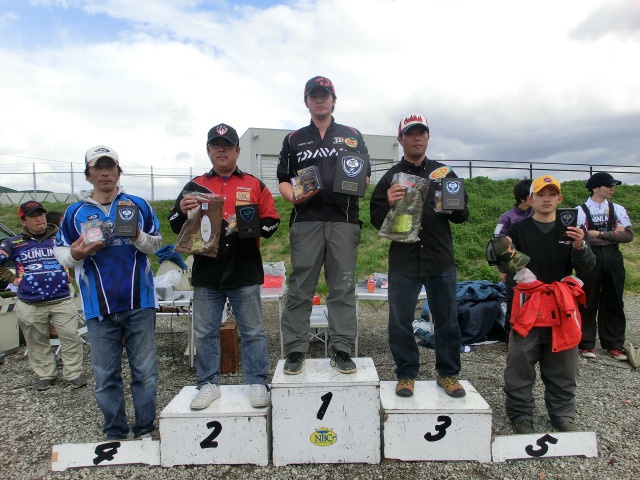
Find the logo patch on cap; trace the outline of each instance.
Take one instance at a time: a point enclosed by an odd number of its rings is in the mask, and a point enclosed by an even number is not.
[[[225,135],[228,131],[227,127],[224,125],[219,125],[216,130],[219,135]]]

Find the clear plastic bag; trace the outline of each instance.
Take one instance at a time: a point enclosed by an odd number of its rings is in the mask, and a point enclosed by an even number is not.
[[[423,207],[428,191],[428,183],[426,179],[417,176],[404,173],[397,173],[393,176],[392,185],[399,184],[403,185],[406,190],[404,197],[395,203],[393,207],[388,211],[379,233],[379,236],[395,241],[405,243],[416,243],[419,239]]]
[[[170,270],[161,275],[154,277],[154,286],[157,294],[160,300],[173,300],[173,294],[174,286],[178,285],[181,279],[181,272],[174,270]]]
[[[199,203],[198,207],[192,209],[188,211],[188,217],[183,225],[176,241],[174,250],[178,252],[184,253],[205,255],[216,258],[218,253],[223,208],[226,196],[222,195],[210,194],[199,192],[184,192],[185,196],[190,195],[196,197]]]
[[[262,286],[265,288],[278,288],[283,286],[286,280],[286,270],[285,265],[283,260],[279,262],[271,263],[263,263],[264,277],[264,281]]]

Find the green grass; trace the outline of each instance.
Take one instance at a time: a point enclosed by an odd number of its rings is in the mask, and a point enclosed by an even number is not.
[[[452,226],[458,281],[484,279],[494,282],[499,281],[499,276],[495,268],[488,266],[485,257],[485,247],[493,232],[499,216],[513,205],[512,189],[517,179],[495,181],[484,177],[464,180],[469,196],[470,217],[466,223]],[[378,231],[369,223],[369,199],[374,187],[369,187],[367,194],[361,202],[361,219],[364,223],[358,253],[357,278],[362,279],[375,272],[386,272],[389,241],[378,236]],[[282,220],[280,228],[270,239],[261,241],[263,258],[266,262],[284,260],[290,273],[290,248],[288,238],[288,223],[292,204],[277,196],[276,205]],[[627,292],[640,292],[640,247],[636,241],[621,246],[624,255],[627,275],[625,286]],[[640,225],[640,185],[621,185],[616,188],[615,201],[625,206],[634,225]],[[562,206],[573,207],[584,202],[589,194],[582,181],[569,181],[563,183],[564,200]],[[168,200],[151,202],[160,220],[164,244],[175,243],[176,235],[171,231],[167,218],[173,202]],[[17,206],[1,205],[0,210],[0,221],[16,231],[21,228],[17,215]],[[63,211],[67,205],[44,203],[45,209]],[[328,292],[322,274],[317,291],[324,296]],[[153,256],[154,268],[158,260]]]

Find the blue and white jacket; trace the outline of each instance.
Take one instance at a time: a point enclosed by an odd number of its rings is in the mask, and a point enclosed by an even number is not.
[[[159,220],[147,201],[139,197],[127,194],[121,189],[110,205],[102,205],[91,198],[91,192],[82,192],[77,196],[81,200],[69,206],[65,213],[56,239],[55,256],[62,265],[75,268],[75,278],[80,290],[85,313],[87,319],[98,317],[100,321],[104,315],[140,308],[156,308],[157,304],[152,270],[148,255],[158,250],[162,243]],[[82,235],[82,224],[91,220],[102,220],[106,247],[79,261],[71,256],[70,246]],[[133,202],[139,207],[138,222],[140,234],[137,240],[113,236],[118,202]]]

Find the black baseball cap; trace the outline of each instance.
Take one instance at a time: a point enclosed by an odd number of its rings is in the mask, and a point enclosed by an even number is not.
[[[321,88],[325,90],[329,93],[335,98],[336,97],[335,90],[334,86],[331,80],[326,77],[322,76],[317,76],[308,80],[305,85],[304,94],[304,99],[306,99],[313,89],[317,88]]]
[[[239,138],[237,133],[235,129],[227,124],[222,123],[213,127],[209,130],[207,140],[207,144],[210,144],[217,139],[222,138],[237,146],[239,143]]]
[[[36,212],[47,213],[46,209],[42,205],[42,204],[36,201],[29,201],[24,203],[19,206],[18,215],[19,218],[22,219],[26,216],[30,215]]]
[[[604,172],[597,172],[590,177],[586,183],[586,189],[592,190],[598,187],[605,186],[610,187],[622,184],[622,181],[617,180],[613,178],[611,174]]]

